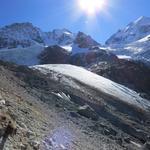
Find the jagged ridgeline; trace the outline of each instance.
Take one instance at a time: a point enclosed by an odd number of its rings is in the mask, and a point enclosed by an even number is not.
[[[30,23],[16,23],[0,28],[0,150],[101,150],[123,150],[127,149],[138,150],[150,150],[150,144],[150,57],[149,53],[150,43],[150,18],[146,17],[142,17],[132,22],[126,27],[110,37],[103,46],[91,37],[82,32],[74,33],[66,29],[58,29],[48,32],[44,32]]]

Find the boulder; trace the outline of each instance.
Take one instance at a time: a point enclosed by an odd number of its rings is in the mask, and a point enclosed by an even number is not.
[[[150,150],[150,142],[146,142],[144,145],[144,150]]]
[[[89,118],[93,120],[98,120],[99,117],[98,114],[94,111],[95,110],[88,105],[83,105],[85,106],[80,106],[78,109],[78,113],[83,116],[87,118]]]
[[[39,150],[40,146],[40,142],[36,141],[31,141],[30,144],[33,148],[35,150]]]
[[[5,100],[0,100],[0,106],[2,106],[6,104]]]

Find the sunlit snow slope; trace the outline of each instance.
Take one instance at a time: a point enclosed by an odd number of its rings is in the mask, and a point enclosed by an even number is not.
[[[150,109],[150,102],[140,97],[136,92],[125,87],[112,81],[105,78],[97,75],[80,67],[75,66],[71,65],[65,65],[60,64],[56,65],[41,65],[33,66],[32,68],[40,70],[42,73],[47,74],[53,72],[54,72],[53,76],[53,80],[57,78],[57,75],[61,74],[63,78],[63,82],[67,82],[69,78],[69,84],[72,86],[80,88],[75,84],[73,84],[72,80],[78,81],[88,86],[97,90],[101,93],[116,100],[118,100],[130,105],[134,106],[141,109],[148,110]]]
[[[128,58],[137,60],[141,60],[149,64],[150,64],[150,18],[143,16],[132,22],[124,28],[125,29],[120,30],[109,38],[106,42],[106,47],[108,47],[108,49],[117,55],[122,56],[123,56],[128,59]]]
[[[44,46],[37,44],[29,47],[24,48],[20,47],[21,48],[7,49],[1,49],[0,52],[0,60],[2,60],[15,63],[21,65],[25,65],[29,66],[31,65],[35,65],[39,64],[39,61],[37,56],[44,50]]]

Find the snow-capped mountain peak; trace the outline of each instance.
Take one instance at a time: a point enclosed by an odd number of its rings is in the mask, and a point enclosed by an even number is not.
[[[63,48],[70,53],[72,52],[72,54],[80,52],[89,51],[90,51],[91,47],[101,45],[97,42],[91,37],[82,32],[74,33],[64,28],[65,29],[55,29],[49,32],[44,32],[39,28],[34,26],[30,23],[26,22],[28,23],[15,23],[11,25],[6,26],[2,28],[0,28],[0,59],[10,61],[21,64],[29,65],[30,64],[39,64],[36,62],[38,62],[37,58],[40,53],[45,49],[45,47],[57,45]],[[32,63],[26,58],[30,58],[32,57]],[[24,56],[21,56],[23,52]],[[33,56],[29,57],[29,55]]]
[[[143,16],[141,17],[127,25],[124,29],[120,30],[109,38],[106,42],[106,46],[107,45],[115,47],[122,47],[122,45],[131,43],[136,41],[150,34],[150,19],[149,17],[145,17]]]
[[[135,22],[134,20],[134,24],[143,25],[150,25],[150,18],[148,17],[143,16],[139,17]]]
[[[68,35],[72,34],[72,32],[64,28],[62,29],[55,29],[51,32],[53,33],[59,36],[60,36],[64,34],[68,34]]]
[[[143,61],[147,63],[148,65],[150,62],[150,23],[150,17],[145,17],[143,16],[132,22],[127,26],[124,29],[120,30],[109,38],[106,42],[106,47],[109,47],[110,51],[111,51],[117,55],[125,56],[126,58],[130,58],[129,57],[133,59]]]
[[[9,48],[9,49],[13,48],[22,47],[28,47],[38,44],[45,46],[57,45],[65,47],[68,46],[76,44],[80,46],[78,47],[82,47],[81,44],[81,42],[78,40],[82,39],[82,45],[84,44],[84,48],[88,48],[91,46],[96,46],[100,44],[95,41],[89,36],[81,32],[76,33],[76,34],[64,28],[62,29],[55,29],[49,32],[43,32],[41,29],[34,26],[30,23],[26,22],[28,23],[16,23],[0,28],[0,49],[5,48]]]
[[[23,47],[28,47],[35,44],[36,43],[43,43],[43,40],[41,36],[42,32],[39,28],[35,27],[30,23],[26,22],[28,23],[15,23],[4,27],[0,29],[0,48],[15,48],[20,46]]]
[[[72,44],[75,38],[75,34],[68,30],[64,28],[62,29],[55,29],[51,32],[47,33],[49,34],[49,41],[50,41],[52,42],[48,45],[54,45],[54,44],[63,46],[67,45]]]

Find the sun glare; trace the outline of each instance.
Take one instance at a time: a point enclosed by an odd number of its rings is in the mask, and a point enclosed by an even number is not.
[[[78,0],[78,2],[80,9],[86,13],[86,14],[91,16],[96,14],[103,10],[104,8],[105,3],[104,0]]]

